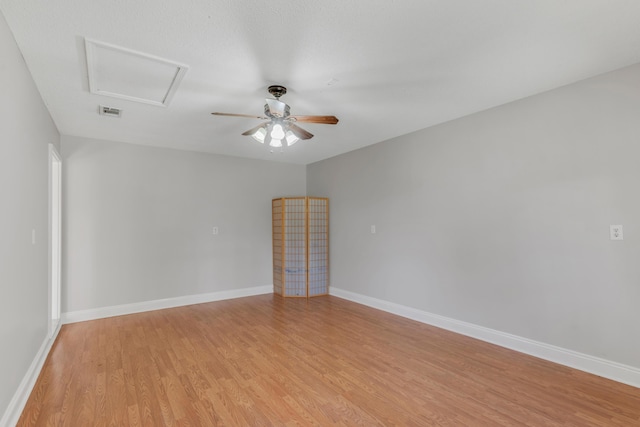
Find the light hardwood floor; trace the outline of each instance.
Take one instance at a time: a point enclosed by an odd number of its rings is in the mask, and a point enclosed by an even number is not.
[[[72,426],[209,426],[384,425],[415,426],[640,426],[640,389],[618,383],[333,297],[285,300],[271,295],[257,296],[66,325],[61,330],[19,422],[19,426],[67,425]]]

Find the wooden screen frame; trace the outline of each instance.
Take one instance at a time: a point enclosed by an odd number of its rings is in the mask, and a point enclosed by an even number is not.
[[[322,197],[311,197],[300,196],[296,197],[282,197],[272,199],[272,235],[273,269],[274,293],[285,298],[307,298],[328,295],[330,287],[329,238],[329,199]],[[304,246],[305,290],[304,295],[287,295],[287,280],[286,269],[287,263],[286,226],[287,214],[286,210],[286,200],[300,200],[304,198],[304,213],[305,241]],[[310,223],[309,225],[310,211],[309,204],[310,200],[321,200],[325,202],[326,206],[325,211],[325,221],[324,225],[326,229],[325,235],[326,245],[325,263],[326,285],[326,292],[318,294],[310,295],[310,270],[309,266],[310,262]],[[275,206],[278,201],[280,202],[280,224],[276,223],[275,216],[276,210]],[[280,226],[280,248],[276,248],[276,226]],[[280,282],[277,281],[276,268],[280,266]],[[281,264],[279,265],[276,256],[278,250]],[[279,287],[281,292],[277,292]]]

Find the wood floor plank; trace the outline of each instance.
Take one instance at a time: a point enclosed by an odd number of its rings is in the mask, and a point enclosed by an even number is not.
[[[330,296],[307,300],[264,295],[64,325],[48,357],[20,419],[18,426],[317,426],[335,425],[354,426],[640,426],[640,389],[632,387]]]

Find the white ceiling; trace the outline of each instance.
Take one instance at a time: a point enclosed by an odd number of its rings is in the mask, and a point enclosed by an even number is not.
[[[302,164],[313,162],[619,68],[640,62],[640,1],[634,0],[351,0],[138,0],[0,0],[0,5],[45,102],[61,134]],[[84,41],[85,37],[180,63],[190,67],[167,108],[89,93]],[[293,115],[335,115],[341,120],[338,125],[303,124],[315,137],[284,152],[269,153],[268,149],[240,133],[260,123],[255,119],[211,116],[212,111],[261,115],[268,85],[284,84],[290,91],[281,99],[290,105]],[[124,110],[120,119],[98,115],[99,103]]]

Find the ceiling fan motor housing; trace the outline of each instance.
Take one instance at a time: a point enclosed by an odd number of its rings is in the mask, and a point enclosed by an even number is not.
[[[290,109],[289,105],[282,103],[281,103],[283,107],[282,111],[276,111],[274,110],[267,104],[264,105],[264,111],[266,116],[273,119],[274,118],[285,118],[289,117],[290,113]]]

